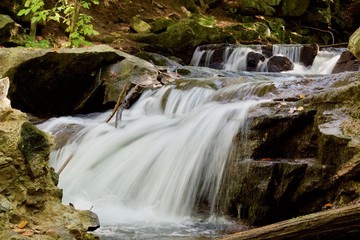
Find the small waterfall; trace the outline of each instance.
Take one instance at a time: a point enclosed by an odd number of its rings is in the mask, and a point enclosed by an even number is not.
[[[285,56],[291,60],[292,62],[296,63],[300,62],[300,57],[303,46],[304,45],[279,45],[275,44],[274,46],[273,44],[273,55],[281,55]]]
[[[234,49],[232,53],[230,55],[228,59],[226,59],[226,61],[224,65],[225,66],[225,70],[238,71],[246,71],[247,69],[247,54],[252,51],[254,51],[253,49],[245,47],[241,47]]]
[[[80,117],[66,117],[49,120],[38,127],[54,134],[66,124],[79,125],[81,130],[75,135],[70,143],[52,153],[50,162],[57,171],[67,162],[69,162],[60,175],[59,187],[64,189],[64,203],[72,202],[77,208],[88,209],[92,207],[105,225],[150,222],[169,222],[192,216],[198,202],[207,202],[210,208],[214,208],[234,136],[246,126],[247,111],[260,102],[252,99],[224,103],[212,100],[219,95],[216,90],[206,88],[194,87],[185,91],[169,85],[160,89],[146,91],[131,109],[124,111],[122,126],[116,130],[111,124],[103,123],[110,112],[84,118]],[[251,96],[252,92],[246,87],[244,96]],[[244,86],[239,86],[235,91],[240,93]]]
[[[200,66],[209,67],[211,62],[212,57],[215,51],[213,50],[200,50],[200,49],[198,46],[193,54],[190,64],[191,65],[196,66]],[[202,63],[203,57],[205,54],[205,61],[203,62]]]
[[[217,62],[213,66],[220,66],[222,70],[233,71],[244,71],[267,72],[268,68],[267,64],[270,58],[266,58],[265,55],[281,55],[286,57],[294,63],[294,69],[286,72],[293,74],[331,74],[332,71],[344,49],[328,50],[323,50],[319,51],[313,62],[312,66],[308,67],[304,66],[301,62],[301,54],[304,48],[303,45],[297,44],[292,44],[284,45],[274,44],[269,53],[262,52],[267,50],[262,49],[260,45],[256,46],[226,46],[223,50],[223,62]],[[192,59],[191,64],[195,66],[199,66],[212,67],[213,55],[215,50],[206,50],[206,47],[198,47],[194,53]],[[259,58],[257,65],[248,68],[248,59],[247,57],[250,52],[254,52],[263,56],[265,60]],[[221,46],[216,50],[220,52]],[[215,49],[215,46],[211,47]],[[219,59],[215,60],[219,61]]]

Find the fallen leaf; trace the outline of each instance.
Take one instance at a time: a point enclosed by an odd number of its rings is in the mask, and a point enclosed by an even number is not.
[[[326,208],[332,208],[333,206],[333,204],[329,203],[328,203],[323,206]]]

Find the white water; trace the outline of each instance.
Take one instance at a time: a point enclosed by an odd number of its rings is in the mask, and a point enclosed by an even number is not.
[[[118,225],[122,228],[121,233],[143,229],[166,228],[170,235],[188,236],[199,234],[215,236],[213,230],[209,232],[208,228],[203,229],[203,224],[226,224],[217,217],[201,221],[194,211],[199,200],[209,203],[211,217],[214,212],[219,189],[234,136],[246,126],[247,112],[259,102],[252,100],[223,103],[211,101],[217,94],[215,90],[195,87],[186,91],[175,89],[171,85],[155,91],[146,91],[130,110],[125,110],[121,127],[116,130],[112,124],[104,123],[110,112],[85,117],[64,117],[50,120],[40,125],[41,129],[55,134],[66,124],[78,125],[83,127],[69,144],[51,154],[50,164],[58,171],[70,157],[71,160],[61,173],[59,185],[64,191],[64,203],[74,203],[76,208],[93,210],[99,217],[102,225]],[[160,239],[158,234],[153,239]]]
[[[293,62],[296,63],[300,62],[300,57],[303,46],[304,45],[280,45],[274,44],[273,47],[273,55],[280,55],[285,56]]]
[[[297,74],[317,74],[322,75],[331,73],[341,55],[341,51],[327,51],[325,50],[319,51],[313,62],[312,66],[308,67],[305,66],[300,63],[300,57],[303,46],[301,45],[278,45],[274,44],[272,50],[274,55],[280,55],[285,56],[291,60],[294,64],[294,69],[290,71],[286,71],[286,73]],[[247,54],[250,52],[255,52],[262,53],[260,49],[255,49],[255,47],[249,47],[241,46],[234,49],[230,47],[225,48],[223,56],[223,62],[224,70],[233,71],[247,71]],[[214,50],[202,50],[198,47],[194,53],[191,61],[191,65],[208,67],[211,65],[211,61]],[[257,72],[267,72],[267,63],[269,59],[267,58],[264,62],[260,61],[256,69]],[[204,64],[200,64],[205,55]]]

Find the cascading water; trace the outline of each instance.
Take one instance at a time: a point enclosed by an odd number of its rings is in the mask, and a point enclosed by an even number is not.
[[[278,45],[276,44],[272,46],[272,55],[284,56],[294,63],[294,69],[285,72],[295,74],[330,74],[332,71],[342,52],[342,50],[335,51],[326,49],[319,51],[312,65],[308,67],[304,66],[300,61],[301,53],[303,49],[303,45],[292,44],[284,45]],[[247,60],[248,53],[252,52],[262,54],[261,46],[228,46],[224,48],[222,62],[221,64],[216,64],[216,66],[222,66],[222,70],[235,71],[248,71],[247,66]],[[198,66],[211,67],[214,49],[202,50],[199,46],[194,53],[191,61],[191,65]],[[259,62],[255,70],[257,72],[268,72],[267,63],[270,58],[265,58],[265,60]]]
[[[67,117],[52,119],[40,125],[41,129],[55,134],[66,125],[78,126],[79,131],[69,143],[51,154],[51,164],[57,172],[62,169],[59,185],[64,191],[64,202],[74,204],[76,208],[91,209],[97,213],[102,225],[113,226],[99,230],[103,235],[116,234],[115,239],[127,239],[131,235],[131,239],[166,239],[195,236],[216,236],[215,226],[230,224],[217,218],[210,218],[215,209],[219,190],[234,136],[246,126],[247,111],[259,103],[259,100],[251,100],[252,92],[240,85],[235,90],[240,93],[244,89],[243,96],[251,99],[224,103],[215,100],[222,94],[212,88],[194,87],[185,91],[170,85],[157,90],[146,91],[131,109],[124,111],[123,121],[117,130],[112,124],[103,123],[110,112],[85,117]],[[202,217],[196,214],[198,205],[206,202],[210,213]]]
[[[303,48],[303,45],[280,45],[274,44],[272,49],[273,53],[273,55],[280,55],[288,57],[292,62],[296,63],[300,62],[300,58],[301,52]]]

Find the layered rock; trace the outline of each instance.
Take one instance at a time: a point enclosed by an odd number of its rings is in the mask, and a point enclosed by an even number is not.
[[[333,208],[360,201],[360,195],[358,175],[360,171],[360,150],[359,119],[358,114],[360,107],[358,100],[360,92],[360,73],[356,72],[351,74],[344,74],[319,78],[298,80],[278,87],[267,94],[279,96],[279,100],[263,104],[250,113],[248,126],[249,132],[245,135],[241,132],[235,142],[236,146],[223,188],[221,209],[225,212],[247,221],[251,224],[261,225],[300,215],[323,210],[328,207]]]
[[[47,164],[50,151],[52,147],[52,139],[29,122],[25,114],[8,106],[5,109],[3,104],[0,109],[0,239],[26,239],[30,237],[37,239],[95,239],[95,237],[87,233],[88,230],[92,231],[99,227],[99,221],[96,215],[89,211],[80,211],[70,206],[66,206],[61,203],[62,194],[62,190],[57,188],[58,175]]]

